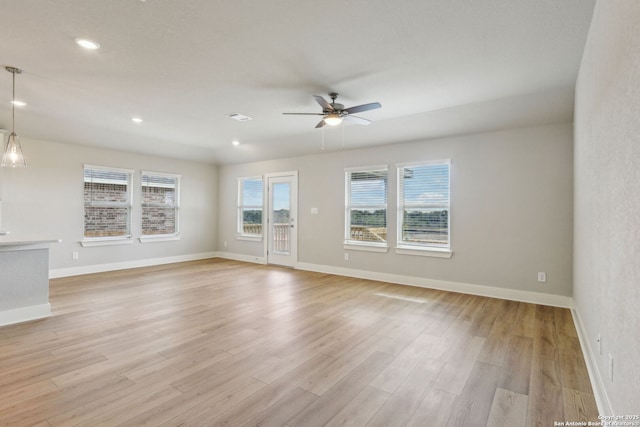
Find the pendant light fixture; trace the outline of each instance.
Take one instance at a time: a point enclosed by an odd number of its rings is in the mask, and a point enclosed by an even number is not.
[[[12,130],[7,141],[1,163],[0,164],[1,167],[26,167],[26,163],[24,157],[19,139],[15,131],[15,75],[23,73],[21,69],[14,67],[7,66],[5,67],[8,72],[12,73],[13,77],[13,87],[12,110]]]

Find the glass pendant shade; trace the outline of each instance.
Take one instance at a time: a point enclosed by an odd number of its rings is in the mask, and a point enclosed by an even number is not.
[[[15,132],[11,132],[7,141],[0,166],[3,167],[26,167],[26,163],[24,157],[19,139]]]

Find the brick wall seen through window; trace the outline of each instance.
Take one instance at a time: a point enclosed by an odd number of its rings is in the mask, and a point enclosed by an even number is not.
[[[142,172],[142,236],[178,234],[179,182],[179,176],[175,175],[147,172]]]
[[[126,237],[130,235],[131,196],[130,187],[132,172],[91,166],[85,166],[84,173],[84,237],[89,238],[112,237]]]

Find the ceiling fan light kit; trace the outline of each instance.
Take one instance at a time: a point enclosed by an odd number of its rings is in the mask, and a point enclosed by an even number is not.
[[[316,126],[316,128],[322,128],[324,125],[335,126],[339,124],[344,120],[361,125],[369,125],[371,121],[364,118],[352,115],[352,114],[371,110],[381,108],[381,104],[377,102],[360,105],[344,109],[344,105],[336,102],[339,93],[332,92],[328,94],[333,102],[329,102],[321,96],[314,95],[314,99],[323,108],[322,113],[282,113],[286,115],[319,115],[324,117]]]
[[[343,120],[341,116],[335,113],[330,113],[332,114],[327,115],[323,120],[326,125],[333,126],[339,125]]]

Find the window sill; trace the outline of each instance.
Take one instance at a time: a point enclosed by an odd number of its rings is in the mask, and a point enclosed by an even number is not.
[[[84,247],[110,246],[115,245],[124,245],[133,243],[133,239],[130,237],[120,237],[116,238],[100,238],[86,239],[79,242]]]
[[[262,238],[261,234],[260,236],[244,235],[236,235],[236,240],[250,241],[261,242],[263,238]]]
[[[355,250],[373,252],[384,253],[388,252],[388,244],[362,243],[356,243],[352,241],[347,241],[343,243],[343,248],[349,250]]]
[[[447,258],[447,259],[452,257],[453,253],[450,249],[446,248],[428,247],[419,247],[397,246],[395,250],[397,254],[405,255],[424,256],[428,257]]]
[[[178,234],[174,234],[170,235],[153,235],[143,236],[139,237],[139,241],[142,243],[160,242],[165,241],[176,241],[181,239],[181,236]]]

